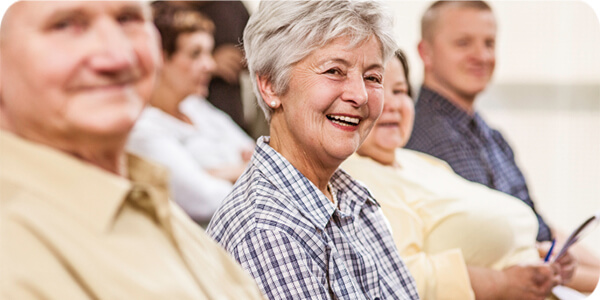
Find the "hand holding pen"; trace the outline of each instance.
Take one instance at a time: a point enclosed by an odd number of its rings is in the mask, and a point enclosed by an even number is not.
[[[567,251],[563,252],[558,258],[555,254],[556,253],[557,245],[556,239],[553,239],[547,251],[544,256],[544,263],[556,264],[560,270],[561,284],[565,284],[570,281],[574,273],[577,263],[573,256]],[[540,255],[543,255],[543,248],[546,248],[542,246],[540,249]]]
[[[556,243],[556,239],[554,238],[552,241],[551,245],[544,259],[544,262],[549,262],[550,259]]]

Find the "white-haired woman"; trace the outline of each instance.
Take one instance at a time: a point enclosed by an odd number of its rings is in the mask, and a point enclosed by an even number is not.
[[[395,49],[389,19],[377,2],[371,1],[262,1],[258,11],[251,17],[244,34],[244,46],[257,97],[270,122],[270,137],[260,138],[249,166],[211,221],[208,232],[254,276],[263,292],[272,299],[418,299],[414,282],[394,247],[392,237],[379,206],[364,187],[337,168],[347,157],[354,153],[366,137],[382,110],[384,65]]]

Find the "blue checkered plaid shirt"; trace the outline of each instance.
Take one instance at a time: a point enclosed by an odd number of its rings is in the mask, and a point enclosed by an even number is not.
[[[256,280],[268,299],[419,299],[413,278],[400,258],[386,222],[379,206],[366,189],[341,170],[336,171],[329,182],[337,193],[338,209],[305,177],[283,157],[268,145],[268,137],[262,137],[258,142],[252,159],[248,168],[235,185],[233,192],[226,198],[208,226],[207,232],[229,252]]]
[[[420,92],[415,108],[416,113],[413,133],[406,148],[430,154],[447,162],[456,173],[469,180],[480,183],[518,198],[531,207],[536,214],[539,224],[538,241],[546,241],[551,239],[550,229],[539,214],[535,210],[534,204],[530,196],[525,179],[515,161],[513,151],[500,132],[489,127],[477,112],[472,116],[465,112],[437,93],[423,86]]]

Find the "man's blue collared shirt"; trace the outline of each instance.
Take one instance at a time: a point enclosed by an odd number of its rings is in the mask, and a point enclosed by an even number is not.
[[[385,219],[379,206],[367,190],[339,168],[329,180],[338,199],[338,208],[304,176],[282,156],[268,145],[269,139],[264,137],[258,140],[255,152],[248,168],[235,185],[233,192],[226,198],[209,225],[207,232],[229,252],[256,280],[259,286],[269,299],[418,299],[415,283],[408,270],[400,258]]]
[[[456,106],[439,94],[423,86],[420,92],[415,108],[415,122],[413,132],[406,148],[426,153],[446,161],[456,173],[471,181],[480,183],[520,199],[532,208],[538,218],[539,228],[537,241],[546,241],[551,240],[551,233],[548,226],[536,211],[524,177],[515,161],[514,154],[510,146],[499,132],[489,127],[478,113],[471,115]]]

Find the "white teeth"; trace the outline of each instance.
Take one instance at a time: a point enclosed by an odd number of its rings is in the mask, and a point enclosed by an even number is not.
[[[344,123],[336,120],[332,120],[333,123],[343,126],[349,126],[347,127],[353,126],[347,123]]]
[[[330,115],[330,119],[333,121],[337,124],[348,126],[354,125],[354,126],[358,125],[360,121],[359,118],[344,116],[342,116]],[[340,122],[336,122],[334,121],[342,121]],[[341,122],[345,122],[346,123],[341,123]]]

